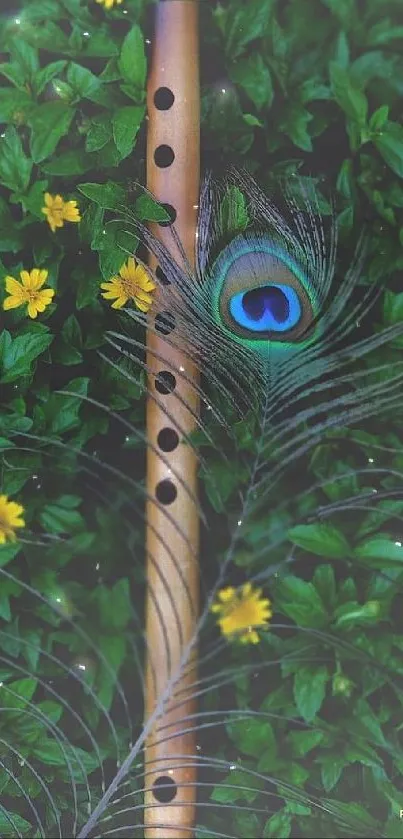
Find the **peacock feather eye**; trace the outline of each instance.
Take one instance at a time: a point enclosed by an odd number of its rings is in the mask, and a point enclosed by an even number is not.
[[[312,335],[312,326],[318,313],[319,303],[314,287],[296,260],[273,240],[262,236],[250,236],[244,235],[236,238],[222,251],[212,267],[210,277],[213,311],[216,321],[239,343],[244,343],[257,349],[267,349],[269,343],[293,344],[304,341]]]

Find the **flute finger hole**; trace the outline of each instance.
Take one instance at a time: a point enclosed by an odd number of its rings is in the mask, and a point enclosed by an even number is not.
[[[169,220],[165,221],[160,221],[158,226],[165,227],[169,226],[174,223],[176,219],[177,213],[174,207],[171,204],[165,203],[160,204],[169,216]]]
[[[170,281],[167,277],[165,273],[161,268],[160,266],[157,266],[155,273],[158,280],[160,281],[162,285],[170,285]]]
[[[175,158],[174,152],[171,146],[164,144],[162,144],[156,148],[154,152],[154,160],[156,165],[160,168],[166,168],[172,165]]]
[[[160,371],[157,375],[155,381],[155,388],[160,394],[167,395],[171,393],[175,390],[176,386],[176,378],[171,372],[167,371]]]
[[[166,87],[161,87],[156,90],[154,97],[154,103],[155,107],[159,110],[167,110],[171,108],[174,102],[175,98],[172,90]]]
[[[167,335],[171,333],[174,329],[176,324],[174,315],[169,312],[162,312],[155,317],[155,329],[162,334]]]
[[[162,504],[166,506],[172,504],[175,500],[177,496],[177,491],[175,486],[172,481],[168,479],[164,479],[157,484],[156,491],[156,496],[158,501]]]
[[[179,443],[179,437],[176,431],[168,427],[164,427],[159,433],[157,439],[158,445],[162,451],[167,452],[171,452],[175,450]]]
[[[174,799],[177,793],[177,786],[174,780],[168,776],[162,776],[157,778],[153,785],[152,790],[154,796],[159,803],[169,803]]]

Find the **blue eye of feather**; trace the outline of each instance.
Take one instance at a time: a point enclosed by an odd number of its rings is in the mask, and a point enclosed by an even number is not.
[[[241,292],[233,296],[229,304],[230,313],[237,324],[242,327],[254,332],[265,332],[269,331],[281,333],[293,329],[300,321],[302,314],[301,303],[295,290],[289,285],[275,283],[255,288],[246,292]]]

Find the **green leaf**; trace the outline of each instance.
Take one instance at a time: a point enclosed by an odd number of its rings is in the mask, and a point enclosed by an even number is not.
[[[327,667],[323,666],[316,667],[312,666],[301,666],[294,677],[294,686],[293,684],[294,697],[299,713],[306,722],[312,722],[322,705],[325,697],[326,689],[326,684],[330,677]]]
[[[0,334],[0,361],[2,369],[2,375],[0,380],[4,383],[12,382],[21,377],[31,374],[33,362],[52,344],[53,336],[45,332],[28,332],[22,335],[12,338],[9,332],[5,330]]]
[[[213,16],[224,37],[224,42],[226,55],[234,59],[243,53],[247,45],[252,41],[266,34],[273,6],[273,0],[251,0],[246,4],[241,0],[237,0],[230,5],[232,6],[224,7],[219,2],[213,12]]]
[[[135,200],[135,213],[138,219],[142,221],[153,221],[158,222],[165,221],[169,221],[170,217],[168,212],[157,201],[147,194],[143,194]]]
[[[7,202],[0,196],[0,253],[7,252],[15,253],[23,247],[23,236],[22,231],[18,229],[16,223],[11,214]]]
[[[20,138],[15,128],[10,126],[6,131],[0,143],[0,183],[4,186],[13,191],[22,193],[26,191],[30,180],[33,163],[24,153]]]
[[[335,605],[336,599],[336,584],[333,566],[329,564],[318,565],[315,571],[312,581],[327,609],[331,611]]]
[[[294,576],[289,575],[277,583],[275,590],[275,600],[276,608],[292,619],[299,625],[305,627],[320,628],[326,625],[328,621],[328,616],[321,598],[313,584],[302,580]]]
[[[112,122],[110,113],[97,115],[92,122],[87,134],[85,147],[87,152],[93,152],[98,151],[104,147],[112,138]]]
[[[264,839],[287,839],[290,837],[292,825],[292,816],[284,809],[280,810],[267,820],[264,826],[263,835]]]
[[[113,210],[114,209],[121,209],[125,204],[126,196],[126,192],[122,186],[114,182],[108,181],[102,184],[90,183],[79,184],[77,188],[89,199],[105,209]]]
[[[49,175],[66,176],[72,176],[82,174],[94,168],[94,160],[82,149],[75,149],[63,153],[57,156],[53,156],[49,162],[43,162],[41,166],[42,171]]]
[[[17,543],[13,543],[11,544],[4,544],[0,545],[0,568],[3,567],[13,560],[16,555],[18,554],[21,549],[20,545]]]
[[[234,491],[246,476],[245,467],[236,464],[232,470],[228,470],[227,465],[220,462],[212,463],[210,462],[208,471],[202,474],[202,478],[206,491],[208,497],[211,504],[217,512],[222,512],[228,500]]]
[[[37,680],[32,678],[23,678],[2,686],[0,689],[1,693],[1,704],[3,709],[18,711],[22,710],[31,700],[35,692],[37,685]]]
[[[290,106],[286,111],[285,117],[281,120],[279,128],[282,132],[286,133],[295,145],[305,151],[312,151],[312,142],[311,137],[307,129],[308,124],[312,121],[313,117],[311,113],[298,103]]]
[[[12,39],[10,43],[10,52],[13,59],[20,69],[26,82],[31,83],[39,69],[39,60],[37,50],[23,39],[18,37]]]
[[[57,60],[59,61],[52,62],[48,64],[36,73],[33,82],[33,86],[36,94],[39,95],[55,76],[63,71],[67,63],[66,60]]]
[[[145,53],[144,36],[139,26],[135,25],[127,34],[123,41],[118,62],[118,67],[123,79],[139,91],[143,91],[145,84],[147,67]]]
[[[116,110],[112,117],[113,138],[117,148],[123,158],[127,157],[131,152],[134,146],[137,135],[145,113],[145,106],[127,106]]]
[[[383,159],[394,173],[403,178],[403,126],[394,122],[388,122],[381,132],[377,134],[372,138],[373,142]]]
[[[257,109],[270,108],[274,95],[273,86],[269,69],[265,64],[260,53],[256,52],[246,58],[240,59],[237,63],[230,67],[230,76],[233,82],[237,83],[246,93]]]
[[[276,741],[272,726],[267,720],[247,716],[231,722],[227,724],[227,728],[229,736],[239,750],[243,753],[257,758],[261,756],[263,752],[269,751],[274,759],[276,754]]]
[[[397,563],[403,567],[403,547],[399,540],[394,541],[385,537],[380,536],[367,539],[355,548],[354,552],[354,556],[375,568],[385,568],[393,566]]]
[[[125,659],[127,648],[126,639],[123,634],[117,635],[101,636],[97,639],[102,655],[106,660],[109,666],[108,669],[104,664],[97,677],[96,687],[98,699],[106,710],[109,710],[114,696],[119,671]]]
[[[118,272],[129,256],[135,252],[138,243],[138,239],[134,233],[125,229],[125,225],[120,222],[116,223],[112,221],[106,224],[105,229],[105,234],[101,235],[97,241],[93,240],[92,247],[99,249],[100,253],[99,258],[99,265],[103,278],[107,280],[112,276]]]
[[[33,159],[35,163],[39,163],[49,157],[55,150],[59,142],[69,131],[75,113],[74,109],[65,103],[60,101],[51,101],[37,106],[31,113],[29,117],[29,124],[31,128],[31,137],[30,146]]]
[[[351,553],[350,548],[342,532],[332,525],[325,523],[317,523],[319,524],[299,525],[290,529],[287,534],[289,539],[296,545],[313,554],[325,557],[347,559]]]
[[[350,76],[349,71],[332,61],[329,68],[332,87],[335,99],[349,119],[357,123],[358,126],[363,127],[366,125],[368,106],[368,102],[366,96],[359,88],[355,86]]]
[[[111,632],[123,630],[127,625],[130,619],[132,610],[131,603],[129,583],[128,579],[124,578],[116,583],[111,589],[104,586],[98,586],[91,599],[97,604],[99,611],[99,618],[102,626]]]
[[[25,90],[25,74],[17,64],[12,62],[8,62],[0,64],[0,74],[9,80],[14,85],[21,90]]]
[[[99,79],[88,69],[78,64],[71,62],[68,67],[67,74],[67,80],[69,84],[75,92],[80,98],[86,98],[91,99],[91,97],[98,92],[102,85]]]
[[[42,525],[46,532],[60,534],[69,534],[77,530],[85,528],[85,522],[81,514],[76,510],[69,509],[57,504],[49,504],[44,507],[40,514],[40,520]]]
[[[77,294],[76,301],[77,311],[97,303],[100,291],[100,277],[98,272],[89,273],[82,271],[75,273],[77,280]]]
[[[297,757],[303,757],[319,745],[324,738],[324,733],[318,730],[307,730],[305,731],[291,731],[287,738],[291,746],[293,755]]]
[[[61,434],[76,427],[80,424],[79,412],[84,400],[80,397],[85,397],[88,391],[89,379],[84,377],[80,377],[69,382],[65,389],[68,393],[61,392],[50,395],[42,409],[50,432],[54,434]]]
[[[360,604],[356,601],[349,601],[340,605],[334,612],[334,625],[336,629],[349,629],[356,626],[376,623],[379,619],[381,610],[376,601],[368,601],[370,603]]]
[[[70,781],[74,779],[75,783],[85,783],[86,779],[86,775],[99,768],[99,759],[97,753],[90,753],[76,746],[72,746],[64,742],[57,742],[56,740],[44,737],[34,745],[33,750],[34,756],[48,766],[63,767],[68,775]],[[66,761],[70,761],[70,766]]]
[[[73,313],[67,318],[61,331],[60,337],[57,341],[52,353],[52,358],[58,362],[67,365],[80,364],[83,358],[81,350],[82,344],[82,335],[80,326],[76,317]]]
[[[0,88],[0,123],[7,123],[12,122],[17,114],[21,115],[24,122],[30,111],[34,106],[33,100],[26,91],[21,91],[8,87],[4,88]]]
[[[0,834],[3,839],[15,839],[15,837],[22,835],[26,835],[27,833],[32,831],[32,825],[20,815],[1,807],[0,810]]]
[[[340,778],[346,763],[345,757],[336,756],[333,752],[330,756],[325,755],[320,757],[321,771],[321,778],[324,789],[328,792],[336,785]]]
[[[377,132],[381,130],[385,125],[388,120],[389,114],[389,105],[383,105],[374,112],[370,118],[369,122],[369,126],[371,130]]]
[[[264,788],[265,783],[263,778],[253,775],[242,769],[234,769],[229,774],[221,783],[214,787],[211,796],[211,800],[222,804],[233,803],[237,801],[245,801],[249,803],[253,803],[259,794],[259,790]]]

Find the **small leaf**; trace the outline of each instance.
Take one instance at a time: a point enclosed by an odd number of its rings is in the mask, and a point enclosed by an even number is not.
[[[365,561],[365,563],[375,568],[382,568],[395,565],[397,563],[403,568],[403,547],[399,540],[393,541],[385,537],[374,537],[366,540],[356,547],[353,554],[358,558]]]
[[[153,221],[158,222],[170,220],[170,215],[157,201],[147,194],[143,194],[137,198],[135,204],[135,213],[138,219],[142,221]]]
[[[320,760],[321,768],[321,776],[324,789],[328,792],[336,785],[340,778],[346,763],[345,758],[332,754],[328,756],[321,756]]]
[[[5,329],[0,336],[0,361],[3,372],[0,380],[4,383],[12,382],[19,378],[30,374],[33,362],[49,347],[53,340],[53,336],[45,332],[28,332],[13,338]]]
[[[328,621],[328,616],[322,600],[313,584],[300,579],[294,576],[290,575],[283,579],[276,585],[275,592],[275,600],[276,608],[292,619],[299,625],[305,627],[320,628],[326,625]]]
[[[297,757],[303,757],[320,744],[324,738],[324,733],[318,730],[308,730],[304,731],[291,731],[287,738],[292,748],[293,754]]]
[[[79,184],[77,188],[89,199],[105,209],[121,209],[125,205],[126,193],[123,187],[115,182],[108,181],[102,184],[90,183]]]
[[[255,52],[246,58],[241,59],[230,68],[230,76],[233,82],[237,83],[246,93],[257,109],[270,108],[274,95],[273,86],[269,69],[265,64],[260,53]]]
[[[255,718],[251,716],[230,722],[227,726],[228,733],[231,739],[239,750],[245,754],[259,758],[266,750],[270,752],[275,759],[276,752],[276,741],[272,726],[267,720]]]
[[[61,138],[67,134],[71,125],[75,111],[65,103],[60,101],[54,101],[52,102],[47,102],[37,106],[35,110],[31,112],[29,119],[29,124],[31,128],[31,140],[30,144],[32,157],[35,163],[39,163],[49,157],[55,150]]]
[[[382,131],[377,134],[372,138],[375,145],[383,159],[394,173],[403,178],[403,128],[400,124],[393,122],[388,122]]]
[[[288,531],[288,537],[293,543],[310,552],[320,556],[332,558],[339,558],[346,559],[350,554],[350,548],[342,532],[332,525],[325,523],[317,523],[319,524],[299,525],[293,528]]]
[[[312,722],[320,709],[323,703],[326,691],[326,683],[330,679],[328,669],[324,666],[314,667],[301,666],[294,677],[294,697],[299,713],[306,722]]]
[[[134,147],[136,138],[145,113],[145,106],[127,106],[117,110],[113,115],[112,120],[113,138],[117,148],[123,159],[129,155]]]
[[[139,26],[135,24],[124,38],[118,62],[119,70],[124,80],[136,88],[139,92],[143,90],[145,85],[147,67],[145,53],[144,36]]]
[[[10,126],[5,133],[4,137],[0,141],[0,183],[9,189],[18,193],[24,193],[29,185],[33,163],[31,159],[26,156],[23,150],[21,140],[15,128]]]
[[[53,156],[51,161],[42,163],[41,170],[47,174],[61,176],[70,176],[79,175],[91,170],[95,167],[93,158],[86,154],[83,149],[75,149],[63,153],[57,156]]]
[[[369,126],[372,131],[380,131],[385,125],[388,120],[389,112],[389,105],[383,105],[378,108],[372,115],[369,121]]]
[[[112,124],[110,114],[109,113],[96,116],[93,120],[86,136],[86,140],[85,147],[87,152],[91,152],[98,151],[104,147],[112,138]]]
[[[102,87],[100,80],[87,68],[73,62],[71,62],[68,67],[67,74],[67,81],[80,98],[90,98]]]
[[[368,107],[368,102],[366,96],[359,88],[355,86],[350,76],[349,71],[335,62],[331,62],[329,70],[333,92],[336,100],[349,119],[355,122],[361,127],[365,126],[367,117]]]
[[[264,839],[287,839],[290,837],[292,825],[292,816],[284,809],[277,812],[277,813],[267,820],[264,826],[263,835]]]

